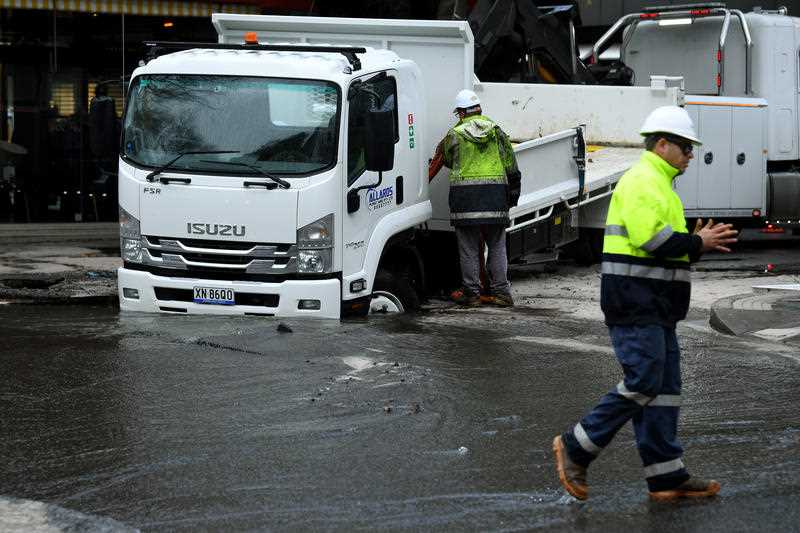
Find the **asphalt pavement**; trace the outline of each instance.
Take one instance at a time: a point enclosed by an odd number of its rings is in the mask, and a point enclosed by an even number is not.
[[[549,446],[554,435],[570,426],[621,377],[603,325],[532,306],[513,310],[434,308],[412,317],[379,317],[358,321],[289,321],[252,317],[120,315],[108,306],[0,306],[0,328],[6,347],[0,354],[0,508],[15,507],[16,517],[67,532],[80,519],[80,530],[113,531],[116,525],[146,531],[353,531],[358,530],[435,531],[792,531],[800,521],[800,429],[795,410],[800,397],[797,351],[783,344],[719,335],[702,320],[689,321],[680,328],[684,383],[681,435],[690,472],[719,479],[724,489],[714,500],[673,504],[649,503],[630,427],[625,427],[590,472],[590,500],[581,504],[564,493],[557,482]],[[14,530],[7,516],[0,515],[0,530]]]
[[[709,256],[695,267],[698,288],[711,284],[725,296],[704,307],[695,307],[680,328],[685,398],[680,430],[690,471],[718,479],[724,487],[719,497],[710,501],[660,505],[648,502],[630,427],[626,427],[590,472],[591,500],[582,504],[565,495],[556,480],[549,448],[553,436],[573,424],[621,376],[596,306],[596,270],[560,266],[557,273],[514,271],[514,285],[519,305],[512,310],[455,308],[434,301],[419,315],[379,317],[355,321],[283,321],[270,318],[118,314],[114,271],[119,264],[116,225],[84,224],[61,228],[0,226],[0,439],[0,531],[410,530],[573,531],[661,530],[690,531],[794,531],[799,523],[800,431],[795,413],[800,395],[798,293],[784,290],[800,273],[797,249],[791,247],[746,246],[731,257]]]

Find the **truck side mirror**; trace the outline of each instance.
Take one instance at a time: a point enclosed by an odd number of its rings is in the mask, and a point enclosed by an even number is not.
[[[377,172],[390,171],[394,165],[394,119],[394,112],[390,110],[369,110],[366,117],[366,134],[365,156],[366,170]]]

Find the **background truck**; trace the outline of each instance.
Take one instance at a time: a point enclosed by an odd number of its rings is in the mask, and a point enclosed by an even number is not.
[[[119,167],[119,197],[123,267],[117,273],[122,311],[339,317],[341,313],[413,310],[442,270],[459,273],[447,199],[448,179],[444,171],[429,186],[426,167],[437,142],[455,122],[452,101],[459,89],[475,88],[487,115],[498,121],[517,143],[515,149],[523,179],[519,205],[511,210],[508,234],[510,260],[521,261],[578,239],[580,228],[603,228],[606,203],[619,177],[639,155],[638,126],[655,106],[682,103],[683,91],[659,77],[648,87],[589,87],[477,82],[473,73],[473,36],[467,22],[346,19],[215,14],[212,19],[220,37],[218,44],[151,43],[149,60],[133,72],[125,113]],[[604,112],[625,107],[626,113]]]
[[[800,118],[797,108],[800,95],[800,19],[788,16],[786,8],[770,11],[757,9],[747,15],[718,2],[647,9],[621,18],[581,59],[592,64],[617,33],[624,28],[620,57],[622,64],[631,70],[635,85],[647,85],[652,75],[683,77],[687,94],[685,104],[703,141],[686,173],[677,180],[677,190],[683,201],[687,217],[709,217],[732,220],[744,225],[771,224],[773,228],[788,227],[796,232],[800,225]]]

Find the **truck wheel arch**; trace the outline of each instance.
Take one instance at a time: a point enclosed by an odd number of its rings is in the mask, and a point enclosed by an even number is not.
[[[365,278],[371,290],[379,266],[390,256],[390,252],[399,244],[407,244],[416,232],[416,226],[427,221],[432,215],[431,201],[427,200],[394,212],[382,218],[373,230],[367,246],[362,269],[343,276],[344,289],[353,281]]]
[[[425,277],[422,256],[413,242],[413,230],[408,230],[392,237],[385,246],[374,277],[370,284],[372,290],[370,295],[342,302],[342,317],[363,317],[373,312],[380,312],[379,307],[383,303],[385,312],[413,312],[419,308],[420,301],[425,295]]]
[[[376,281],[381,271],[387,271],[399,276],[406,276],[420,299],[426,295],[426,279],[423,259],[420,252],[413,242],[414,230],[409,230],[391,238],[387,243],[382,254],[376,274]]]

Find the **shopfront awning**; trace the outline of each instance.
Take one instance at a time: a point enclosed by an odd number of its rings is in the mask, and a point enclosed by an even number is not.
[[[175,0],[0,0],[0,8],[50,10],[73,12],[82,12],[152,16],[189,17],[206,17],[216,12],[244,14],[257,14],[261,12],[258,6],[242,4],[214,2],[186,2]]]

